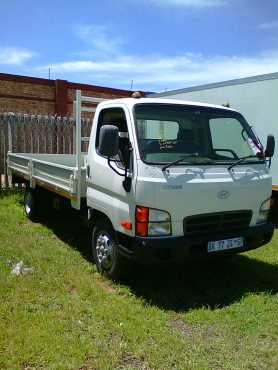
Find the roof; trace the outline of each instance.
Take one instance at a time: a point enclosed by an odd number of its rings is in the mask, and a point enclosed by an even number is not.
[[[237,79],[230,80],[221,82],[206,84],[180,89],[172,90],[165,92],[148,95],[151,97],[160,97],[179,94],[184,93],[197,91],[218,88],[228,86],[244,84],[248,83],[252,83],[260,81],[271,80],[278,79],[278,72],[274,72],[276,73],[272,73],[260,75],[249,77]]]
[[[106,105],[110,105],[115,104],[122,103],[130,107],[132,109],[134,105],[142,103],[146,103],[151,104],[149,103],[159,104],[186,105],[201,107],[208,107],[234,111],[233,109],[225,107],[221,105],[218,105],[205,103],[193,101],[188,101],[173,99],[161,99],[160,97],[156,98],[149,97],[145,98],[124,98],[108,100],[101,103],[100,103],[102,108]]]
[[[57,80],[42,78],[27,76],[17,75],[4,73],[0,73],[0,81],[6,81],[36,84],[38,85],[42,85],[55,86],[56,81],[63,81],[67,84],[67,88],[77,90],[77,89],[84,90],[92,90],[96,92],[116,94],[120,94],[126,96],[130,96],[133,91],[109,87],[95,85],[80,83],[72,82],[65,80]]]

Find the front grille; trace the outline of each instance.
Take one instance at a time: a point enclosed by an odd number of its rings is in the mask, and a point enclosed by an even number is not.
[[[252,210],[245,210],[243,211],[235,211],[218,213],[204,214],[191,216],[184,218],[184,233],[196,234],[203,233],[223,232],[227,232],[240,230],[249,227],[252,215]]]

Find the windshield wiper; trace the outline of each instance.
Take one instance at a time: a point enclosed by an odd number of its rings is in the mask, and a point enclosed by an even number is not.
[[[163,172],[170,167],[183,161],[188,158],[186,157],[188,156],[186,156],[179,158],[179,159],[167,164],[168,165],[163,166],[162,169]]]
[[[162,169],[163,172],[170,167],[182,162],[187,159],[191,157],[193,157],[195,160],[193,161],[188,161],[185,163],[194,164],[202,164],[202,162],[209,163],[213,163],[213,161],[209,160],[210,159],[206,160],[204,158],[200,158],[200,162],[198,161],[196,161],[197,158],[198,160],[198,155],[190,154],[191,155],[184,156],[180,158],[179,159],[167,164],[168,165],[163,166]]]
[[[246,160],[247,159],[255,158],[263,160],[263,158],[258,155],[259,154],[261,153],[258,153],[257,155],[251,155],[239,158],[239,159],[228,167],[229,172],[233,167],[234,167],[240,164]]]

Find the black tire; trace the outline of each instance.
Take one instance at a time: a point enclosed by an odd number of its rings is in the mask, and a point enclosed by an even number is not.
[[[96,265],[98,272],[102,274],[115,281],[116,281],[123,277],[127,271],[127,262],[125,258],[120,254],[117,244],[114,231],[112,226],[109,221],[104,218],[97,221],[93,227],[92,238],[92,250],[94,261]]]
[[[24,211],[26,215],[30,220],[35,222],[38,221],[39,217],[39,213],[38,198],[36,190],[30,189],[32,188],[27,187],[25,191],[24,198]]]

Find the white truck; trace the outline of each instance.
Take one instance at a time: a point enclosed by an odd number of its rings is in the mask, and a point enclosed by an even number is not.
[[[162,260],[167,263],[181,262],[190,257],[201,257],[239,253],[265,245],[272,239],[273,226],[268,220],[271,191],[271,178],[266,159],[272,157],[274,150],[274,138],[269,136],[265,151],[242,115],[234,110],[214,105],[154,98],[127,98],[100,102],[96,108],[90,138],[81,139],[81,111],[91,109],[83,106],[83,102],[95,102],[94,98],[83,97],[77,90],[76,103],[76,155],[8,153],[8,168],[14,182],[22,181],[26,183],[24,207],[28,217],[33,220],[45,205],[44,196],[54,194],[69,199],[73,208],[85,213],[92,225],[92,252],[98,270],[113,279],[118,278],[132,259],[154,263]],[[81,153],[81,140],[89,140],[88,153]]]

